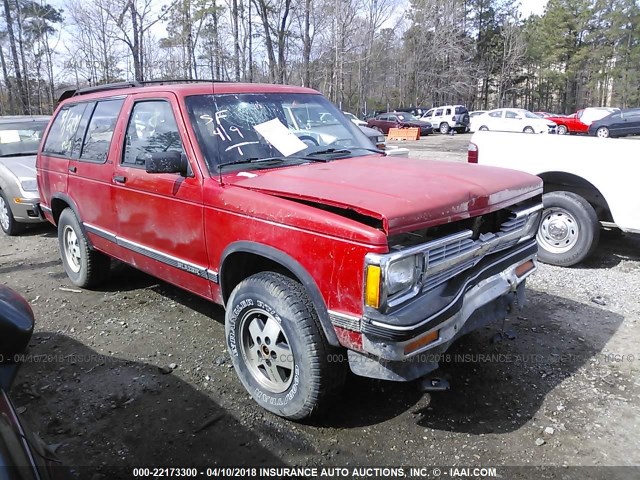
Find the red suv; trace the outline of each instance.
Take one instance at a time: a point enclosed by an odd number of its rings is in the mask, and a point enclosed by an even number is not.
[[[283,417],[299,419],[316,412],[344,380],[345,362],[358,375],[396,381],[409,381],[423,377],[437,367],[437,358],[459,336],[505,315],[523,297],[525,278],[536,269],[536,234],[540,217],[542,184],[540,178],[519,172],[465,164],[390,157],[373,148],[366,136],[332,104],[315,90],[288,86],[208,82],[196,84],[115,85],[78,91],[60,104],[46,132],[37,159],[37,178],[44,215],[57,226],[62,263],[73,284],[82,287],[94,287],[108,275],[112,257],[226,307],[226,342],[238,377],[258,404]]]

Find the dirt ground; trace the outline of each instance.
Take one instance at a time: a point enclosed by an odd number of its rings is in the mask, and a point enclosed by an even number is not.
[[[37,317],[36,330],[26,359],[11,394],[24,419],[80,478],[116,478],[107,468],[113,466],[316,465],[320,466],[429,465],[489,466],[526,465],[581,466],[640,465],[640,236],[606,234],[593,258],[576,268],[562,269],[543,265],[527,284],[528,306],[503,322],[464,337],[449,350],[450,359],[440,370],[451,378],[451,390],[423,395],[413,384],[395,384],[350,376],[342,395],[328,414],[310,423],[299,424],[286,421],[258,409],[237,380],[224,345],[223,309],[126,266],[113,265],[111,280],[100,289],[75,291],[60,264],[55,230],[44,225],[12,239],[0,234],[0,283],[9,285],[28,299]],[[469,135],[446,136],[434,135],[417,142],[397,143],[412,149],[412,156],[464,161]],[[561,468],[551,477],[562,478]]]

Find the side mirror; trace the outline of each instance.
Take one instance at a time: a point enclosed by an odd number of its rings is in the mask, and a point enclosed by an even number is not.
[[[151,174],[168,173],[176,173],[185,176],[191,176],[189,163],[186,157],[183,153],[174,151],[168,151],[166,152],[155,152],[142,154],[141,156],[144,161],[146,172]]]
[[[24,353],[27,348],[32,336],[34,325],[34,316],[31,308],[24,298],[6,286],[0,285],[0,387],[5,390],[9,389],[16,375],[20,361],[20,354]]]

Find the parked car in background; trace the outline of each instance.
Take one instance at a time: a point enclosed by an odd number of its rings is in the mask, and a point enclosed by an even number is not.
[[[379,131],[365,126],[359,126],[360,130],[368,137],[373,145],[380,150],[384,151],[385,155],[390,156],[403,156],[408,157],[409,153],[409,149],[402,147],[387,145],[385,135]]]
[[[640,198],[637,194],[637,180],[640,175],[640,163],[635,160],[638,141],[623,139],[607,141],[585,136],[567,136],[551,135],[540,137],[518,135],[511,133],[488,133],[478,132],[472,136],[468,149],[468,162],[523,171],[540,177],[544,182],[544,210],[537,236],[539,247],[538,257],[543,262],[560,266],[572,266],[585,259],[596,250],[600,236],[601,227],[616,228],[628,233],[640,234]]]
[[[536,133],[556,133],[556,124],[548,119],[543,119],[531,112],[525,109],[503,108],[493,110],[481,115],[474,117],[471,126],[471,131],[500,131],[513,132]]]
[[[535,112],[532,112],[542,118],[548,118],[554,116],[553,114],[546,112],[539,111]]]
[[[471,118],[472,118],[483,114],[487,112],[487,110],[476,110],[469,112],[470,119]]]
[[[415,107],[402,107],[394,109],[394,112],[402,112],[409,113],[414,116],[418,118],[419,118],[430,108],[426,107],[422,107],[419,106]]]
[[[433,133],[433,129],[430,123],[423,121],[408,113],[402,112],[391,112],[379,115],[367,121],[367,125],[385,134],[388,134],[390,128],[419,128],[421,137]]]
[[[447,134],[451,130],[461,133],[469,131],[470,117],[467,108],[461,105],[446,105],[428,110],[420,119],[424,121],[429,122],[434,130],[440,131],[440,133]]]
[[[563,116],[552,116],[547,118],[557,124],[557,133],[561,135],[568,134],[587,134],[591,123],[619,110],[618,108],[602,107],[587,107],[589,108],[582,109],[571,115]]]
[[[357,116],[349,112],[344,111],[346,112],[343,112],[346,117],[350,120],[357,126],[361,127],[362,126],[367,126],[367,122],[358,118]]]
[[[13,116],[9,117],[0,117],[0,227],[6,235],[15,235],[21,232],[27,223],[36,223],[45,221],[40,214],[37,206],[39,199],[37,188],[35,163],[37,152],[43,132],[47,125],[49,117],[45,116],[34,117],[28,116]]]
[[[8,394],[21,362],[21,357],[28,347],[34,329],[34,316],[31,308],[25,299],[8,287],[0,284],[0,478],[10,480],[45,480],[71,478],[70,472],[62,467],[54,454],[38,436],[28,429],[19,416]]]
[[[588,129],[588,134],[592,136],[602,137],[601,138],[631,136],[640,134],[640,107],[633,109],[628,109],[612,113],[605,117],[591,123]]]

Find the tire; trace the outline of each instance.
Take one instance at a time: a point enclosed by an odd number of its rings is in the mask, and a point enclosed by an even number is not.
[[[599,127],[596,131],[596,136],[602,138],[609,138],[610,136],[610,132],[608,128],[606,127]]]
[[[568,128],[564,125],[559,125],[558,127],[557,134],[560,135],[565,135],[569,133]]]
[[[541,261],[548,264],[566,267],[574,265],[582,261],[590,255],[597,247],[600,235],[600,226],[595,210],[584,198],[571,192],[558,191],[545,194],[543,198],[544,209],[537,237],[539,248],[538,256]]]
[[[331,395],[344,383],[345,371],[343,362],[344,354],[327,344],[316,312],[303,286],[295,280],[275,272],[261,272],[245,279],[231,293],[226,309],[225,333],[227,345],[236,373],[246,390],[261,407],[279,416],[293,420],[300,420],[315,414],[324,406]]]
[[[65,208],[58,219],[58,237],[60,254],[64,268],[71,282],[78,287],[89,288],[97,286],[108,276],[110,268],[110,259],[106,256],[91,249],[75,214],[70,208]]]
[[[442,122],[439,127],[439,129],[440,133],[444,134],[448,134],[450,130],[450,127],[448,123],[444,122]]]
[[[17,222],[15,219],[11,210],[9,202],[4,193],[5,192],[0,191],[0,227],[5,234],[9,236],[13,236],[21,233],[24,229],[24,225]]]
[[[535,133],[534,129],[532,127],[528,126],[523,129],[523,131],[524,133],[531,134]]]
[[[484,125],[480,127],[479,126],[479,131],[487,131],[490,129],[486,126]]]

